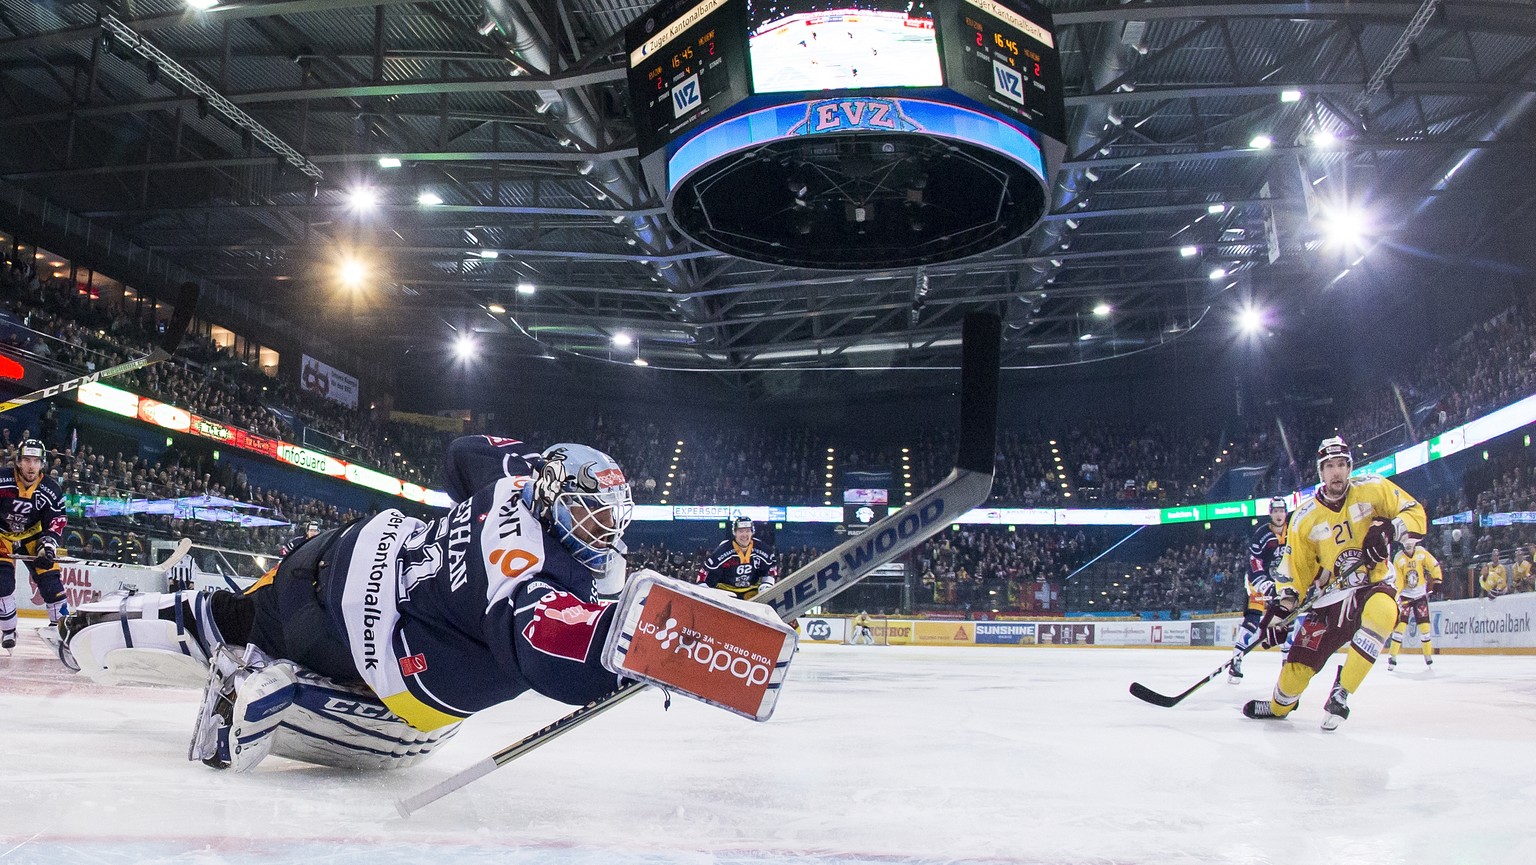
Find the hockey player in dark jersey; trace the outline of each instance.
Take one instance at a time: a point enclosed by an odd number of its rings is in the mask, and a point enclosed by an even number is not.
[[[280,546],[278,554],[280,558],[286,557],[297,550],[299,546],[321,533],[321,523],[313,521],[307,523],[303,534],[292,537]]]
[[[1283,555],[1286,539],[1287,501],[1278,495],[1269,501],[1269,522],[1255,531],[1249,547],[1249,565],[1246,585],[1248,598],[1242,622],[1237,632],[1232,657],[1228,665],[1229,682],[1238,683],[1243,677],[1241,663],[1243,655],[1259,636],[1260,623],[1269,602],[1274,596],[1275,587],[1274,570]]]
[[[246,772],[270,753],[319,764],[358,768],[399,768],[426,756],[468,716],[531,690],[567,704],[582,705],[613,690],[621,682],[605,646],[612,624],[644,601],[610,602],[626,579],[621,540],[633,510],[624,472],[610,456],[582,444],[561,444],[531,453],[517,440],[472,435],[451,443],[447,463],[448,492],[457,504],[431,523],[391,510],[309,539],[242,596],[229,592],[133,595],[84,606],[63,627],[67,662],[100,681],[153,681],[183,685],[189,677],[208,680],[188,759]]]
[[[698,582],[730,593],[743,599],[750,599],[773,585],[778,577],[777,559],[773,551],[755,540],[753,520],[742,515],[732,520],[733,538],[721,543],[706,559],[698,574]]]
[[[29,565],[38,592],[45,604],[51,624],[67,613],[60,569],[56,561],[60,553],[58,545],[66,525],[63,494],[59,484],[45,473],[47,453],[43,442],[29,438],[21,444],[15,467],[0,470],[0,648],[10,649],[16,645],[16,555],[34,556]]]

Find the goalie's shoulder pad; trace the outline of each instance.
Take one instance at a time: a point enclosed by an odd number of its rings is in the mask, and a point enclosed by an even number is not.
[[[615,674],[668,688],[755,720],[767,720],[774,710],[778,693],[796,648],[798,634],[764,605],[739,600],[728,593],[669,578],[650,570],[633,573],[617,605],[617,614],[604,647],[603,665]]]

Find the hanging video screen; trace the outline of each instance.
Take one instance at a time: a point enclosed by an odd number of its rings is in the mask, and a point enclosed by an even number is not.
[[[754,93],[767,93],[895,87],[937,87],[944,83],[933,17],[928,4],[906,0],[751,0],[749,50]]]

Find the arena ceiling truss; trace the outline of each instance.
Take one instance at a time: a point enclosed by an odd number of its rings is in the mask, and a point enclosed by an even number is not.
[[[985,305],[1005,312],[1005,365],[1044,366],[1120,356],[1199,336],[1269,275],[1322,283],[1350,264],[1327,254],[1317,223],[1342,202],[1367,204],[1394,221],[1458,193],[1455,170],[1499,148],[1536,99],[1536,8],[1515,0],[1338,2],[1048,1],[1055,15],[1069,106],[1068,156],[1054,180],[1050,214],[1030,237],[982,257],[928,268],[851,274],[794,270],[725,257],[682,238],[640,179],[623,66],[622,30],[641,9],[630,0],[236,0],[197,10],[181,0],[0,3],[0,205],[36,223],[46,242],[90,252],[102,269],[206,279],[227,307],[255,320],[300,322],[363,356],[468,331],[512,354],[614,356],[612,336],[630,333],[651,365],[732,373],[776,368],[952,365],[962,314]],[[367,263],[366,286],[352,295],[336,287],[335,268],[349,255]],[[376,208],[358,213],[352,191],[376,189]]]

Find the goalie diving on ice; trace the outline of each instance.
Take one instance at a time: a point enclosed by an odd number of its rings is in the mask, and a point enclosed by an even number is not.
[[[449,493],[457,503],[430,523],[393,510],[309,538],[243,595],[227,591],[117,595],[83,606],[60,626],[65,658],[94,680],[205,687],[188,759],[245,772],[272,754],[316,764],[389,770],[414,764],[455,733],[464,718],[530,690],[578,706],[613,691],[624,679],[644,679],[756,718],[767,718],[794,649],[794,633],[759,606],[721,597],[707,589],[642,571],[627,593],[623,537],[634,507],[624,470],[609,455],[583,444],[558,444],[535,453],[515,439],[472,436],[453,441],[446,456]],[[700,635],[707,620],[715,645],[754,646],[754,658],[702,656]],[[654,630],[670,626],[672,658],[631,651],[636,626],[650,628],[647,650],[663,645]],[[665,596],[670,614],[659,623],[639,614],[644,600]]]

